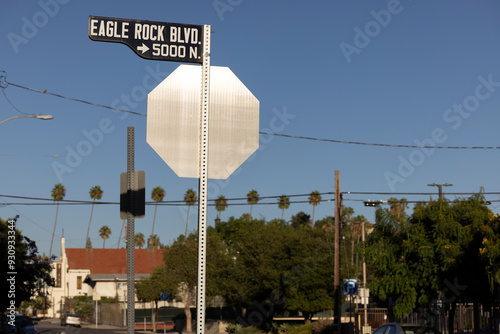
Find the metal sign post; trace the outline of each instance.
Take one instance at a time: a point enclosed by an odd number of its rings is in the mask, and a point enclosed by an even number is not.
[[[205,282],[206,274],[205,270],[206,266],[206,233],[207,211],[208,170],[208,140],[209,120],[210,76],[210,40],[211,26],[205,24],[203,34],[203,59],[202,70],[201,103],[200,133],[199,184],[198,231],[198,274],[197,297],[197,334],[204,334],[205,314]]]
[[[127,334],[135,334],[135,265],[134,253],[135,243],[134,216],[131,210],[127,210],[127,243],[126,247],[127,251]],[[134,127],[127,127],[127,193],[129,194],[128,199],[129,208],[133,207],[134,201],[134,186],[135,182],[134,163]]]
[[[213,73],[220,73],[217,85],[213,90],[217,92],[212,115],[214,131],[211,142],[213,160],[209,162],[209,147],[210,65],[210,25],[194,25],[93,16],[89,16],[88,31],[89,38],[95,41],[122,43],[128,46],[139,56],[146,59],[172,61],[201,64],[201,95],[198,91],[199,82],[193,95],[190,91],[182,91],[188,76],[182,75],[182,80],[174,80],[174,86],[168,77],[148,95],[148,120],[147,141],[180,177],[199,177],[198,248],[197,323],[198,334],[204,334],[205,317],[206,239],[208,178],[225,179],[258,148],[259,141],[258,118],[259,102],[228,69],[217,69]],[[132,334],[135,326],[134,309],[134,215],[127,210],[127,250],[128,334]],[[134,187],[141,174],[134,174],[133,157],[133,128],[129,128],[129,138],[127,180],[127,208],[132,208],[137,200]],[[183,109],[194,106],[193,112]],[[193,166],[198,166],[198,171],[192,171]],[[176,156],[175,152],[182,152],[182,156]],[[209,175],[209,163],[213,174]],[[188,138],[181,137],[188,133]],[[183,96],[189,100],[184,102]]]
[[[353,295],[357,296],[359,292],[358,287],[358,280],[356,279],[344,279],[344,285],[343,287],[344,295],[348,295],[350,296],[349,301],[350,302],[349,307],[349,323],[352,323],[352,303]]]

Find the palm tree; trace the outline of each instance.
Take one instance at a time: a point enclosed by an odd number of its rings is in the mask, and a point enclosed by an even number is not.
[[[153,234],[148,238],[147,243],[149,247],[150,244],[153,248],[154,249],[159,249],[161,244],[158,236]]]
[[[194,190],[190,188],[190,190],[189,188],[184,196],[184,200],[187,205],[188,205],[188,209],[186,221],[185,236],[187,239],[188,223],[190,208],[190,206],[195,204],[197,200],[197,194]]]
[[[285,195],[281,195],[279,199],[278,200],[278,206],[281,210],[282,208],[282,214],[281,219],[283,219],[284,215],[284,210],[289,208],[290,204],[290,199]]]
[[[363,215],[357,215],[352,219],[351,226],[351,243],[352,241],[351,248],[351,263],[353,266],[354,262],[354,253],[356,253],[356,266],[358,263],[358,254],[354,251],[355,247],[355,242],[359,243],[362,236],[362,227],[366,219]]]
[[[57,202],[56,209],[55,221],[52,235],[49,253],[49,257],[53,256],[52,255],[52,251],[53,241],[55,233],[57,221],[58,213],[59,201],[63,200],[65,196],[66,190],[63,185],[60,183],[55,185],[51,192],[51,197]]]
[[[309,203],[309,204],[313,205],[312,226],[314,223],[315,207],[321,202],[322,198],[320,194],[316,189],[315,191],[311,192],[309,198],[308,197]]]
[[[390,212],[395,215],[398,219],[399,220],[401,216],[402,212],[403,214],[405,213],[405,209],[408,208],[407,199],[405,198],[399,199],[392,197],[387,200],[390,206]]]
[[[144,246],[145,242],[145,238],[143,234],[141,233],[136,233],[134,240],[135,238],[134,244],[135,242],[135,247],[138,247],[140,249]]]
[[[103,240],[103,248],[105,248],[105,240],[109,238],[109,234],[110,236],[112,233],[111,229],[106,225],[105,225],[99,230],[99,234],[100,236]]]
[[[152,190],[151,197],[156,203],[155,204],[155,209],[154,214],[153,225],[151,235],[155,234],[154,233],[155,222],[157,209],[157,204],[160,202],[162,202],[164,197],[165,197],[166,193],[164,189],[158,186]]]
[[[95,186],[90,189],[89,195],[90,193],[90,198],[93,199],[93,203],[92,204],[90,218],[87,232],[86,241],[87,243],[89,239],[89,234],[91,223],[92,218],[93,214],[94,206],[96,200],[100,200],[102,198],[103,192],[100,186],[98,185]]]
[[[247,195],[247,203],[250,204],[250,211],[249,216],[250,214],[250,221],[252,218],[252,212],[253,204],[257,204],[259,200],[259,196],[257,191],[255,190],[251,190]]]
[[[228,205],[227,203],[227,199],[222,195],[220,195],[215,201],[215,207],[218,213],[216,218],[220,220],[221,212],[225,210]]]
[[[351,217],[355,210],[351,207],[342,205],[341,212],[342,212],[341,217],[342,217],[341,221],[341,225],[344,220],[346,224],[349,225],[350,229],[350,237],[349,235],[351,242],[351,264],[355,263],[354,262],[354,245],[355,247],[354,229],[360,224],[357,224],[351,223]]]

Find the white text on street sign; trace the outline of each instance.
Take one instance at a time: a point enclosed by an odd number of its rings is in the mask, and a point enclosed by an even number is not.
[[[130,47],[136,54],[145,59],[171,61],[191,63],[202,63],[202,50],[203,26],[195,25],[139,20],[116,18],[89,16],[88,31],[89,38],[95,41],[112,42],[121,43]]]

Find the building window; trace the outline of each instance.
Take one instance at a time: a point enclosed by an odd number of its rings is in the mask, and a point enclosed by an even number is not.
[[[82,276],[77,276],[77,289],[80,290],[82,289]]]
[[[61,287],[61,264],[57,264],[56,271],[56,287],[59,288]]]

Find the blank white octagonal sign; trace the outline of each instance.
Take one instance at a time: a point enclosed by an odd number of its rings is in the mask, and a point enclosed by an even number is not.
[[[161,83],[148,94],[147,119],[147,142],[178,176],[199,178],[200,136],[201,66],[193,65],[181,65]],[[210,72],[209,136],[208,157],[208,177],[214,179],[225,179],[241,165],[259,147],[259,102],[232,72],[229,68],[211,66]]]

